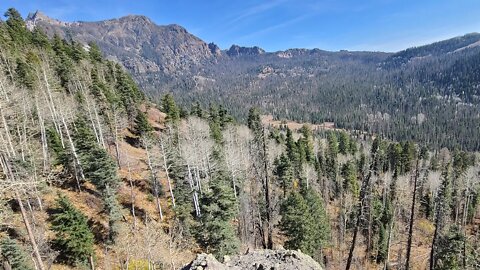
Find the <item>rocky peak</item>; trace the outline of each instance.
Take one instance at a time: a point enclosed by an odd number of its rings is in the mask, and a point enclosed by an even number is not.
[[[158,25],[146,16],[138,15],[128,15],[120,18],[94,22],[77,22],[67,23],[52,19],[39,12],[28,15],[27,22],[29,29],[40,27],[49,35],[57,34],[62,37],[67,37],[85,44],[92,41],[96,42],[106,56],[120,62],[135,75],[145,73],[160,72],[173,76],[187,72],[193,67],[198,66],[207,61],[215,55],[211,51],[216,51],[199,38],[191,34],[184,28],[178,24],[164,25]]]
[[[38,10],[37,11],[33,13],[29,13],[25,21],[26,25],[29,30],[33,30],[37,24],[38,23],[40,22],[56,26],[67,26],[71,24],[67,22],[63,22],[59,20],[51,18],[46,15],[42,12]]]
[[[153,23],[148,17],[141,15],[126,15],[128,16],[121,17],[117,20],[124,23],[144,23],[153,24]]]
[[[173,32],[175,32],[179,34],[189,34],[187,30],[183,27],[179,25],[175,24],[169,24],[171,25],[167,25],[166,28]]]
[[[210,51],[213,55],[217,56],[221,55],[221,49],[214,43],[210,43],[209,42],[208,47]]]
[[[236,45],[232,45],[228,51],[227,50],[227,55],[232,56],[230,57],[243,56],[254,56],[264,54],[265,52],[264,50],[256,46],[252,47],[243,47]]]

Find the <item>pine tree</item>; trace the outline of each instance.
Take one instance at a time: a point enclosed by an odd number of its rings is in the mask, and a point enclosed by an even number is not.
[[[311,189],[305,189],[302,193],[298,192],[292,192],[282,204],[281,209],[282,217],[279,226],[284,235],[289,238],[285,243],[285,247],[289,249],[299,249],[309,255],[316,255],[319,250],[326,245],[330,234],[330,229],[327,215],[322,203],[322,199]]]
[[[25,22],[20,14],[17,10],[13,8],[9,8],[5,13],[4,16],[7,18],[6,23],[8,27],[8,31],[13,41],[19,44],[23,45],[28,43],[30,39],[30,33],[26,28]]]
[[[200,118],[204,118],[205,116],[205,111],[204,113],[203,109],[198,101],[195,101],[192,105],[190,112],[190,115],[195,116]]]
[[[330,238],[331,229],[329,223],[328,215],[323,204],[323,200],[312,188],[306,189],[304,188],[302,192],[308,207],[309,211],[307,214],[308,215],[308,219],[309,234],[311,235],[310,248],[312,257],[319,250],[327,245]]]
[[[342,183],[337,182],[338,166],[339,168],[337,154],[338,156],[338,143],[337,138],[333,132],[329,132],[327,139],[328,143],[325,163],[326,173],[327,179],[335,185],[335,196],[338,196],[340,191],[342,187],[341,188]]]
[[[30,266],[27,262],[27,258],[25,253],[20,247],[16,241],[7,237],[0,240],[0,261],[3,263],[0,263],[0,269],[2,265],[4,267],[8,264],[12,270],[33,270],[34,268]]]
[[[306,226],[306,215],[309,211],[307,203],[299,192],[292,192],[282,204],[281,207],[281,213],[282,217],[279,226],[284,235],[288,237],[287,241],[285,243],[285,247],[289,249],[301,249],[304,253],[308,249],[307,247],[308,235]]]
[[[346,162],[342,167],[341,173],[344,180],[343,185],[344,189],[348,191],[352,194],[357,198],[358,198],[360,190],[359,184],[357,180],[357,173],[355,164],[351,161]]]
[[[287,151],[287,155],[291,162],[297,167],[298,163],[300,159],[299,152],[298,154],[297,144],[296,144],[294,139],[293,138],[293,134],[291,129],[287,127],[287,137],[286,141]]]
[[[64,169],[72,171],[73,170],[72,165],[73,160],[71,156],[67,153],[66,149],[62,147],[61,141],[60,137],[57,132],[54,128],[47,128],[46,130],[49,148],[51,149],[53,153],[54,163],[56,165],[63,165]]]
[[[286,155],[282,154],[279,158],[275,160],[274,165],[275,166],[273,174],[277,177],[278,182],[282,188],[283,189],[284,197],[286,197],[287,192],[290,189],[293,182],[294,174],[292,165],[290,161]]]
[[[21,59],[17,59],[17,66],[15,70],[16,76],[17,81],[19,81],[21,85],[22,85],[29,89],[33,89],[35,79],[33,73],[31,66],[29,66],[26,62]]]
[[[446,234],[439,237],[438,241],[438,245],[436,253],[436,264],[435,269],[442,270],[455,270],[464,269],[462,265],[462,253],[465,239],[463,234],[458,226],[451,226],[451,227]]]
[[[91,59],[95,62],[102,62],[103,56],[102,58],[102,54],[97,44],[93,42],[91,42],[87,45],[89,45],[89,55]]]
[[[208,116],[211,138],[212,136],[213,140],[218,144],[221,144],[223,140],[222,131],[222,120],[219,114],[219,112],[216,106],[212,105],[210,105],[209,110],[209,118]]]
[[[452,202],[451,193],[452,188],[451,185],[451,163],[448,163],[444,169],[442,173],[442,182],[439,193],[436,198],[436,209],[435,230],[434,234],[431,248],[430,261],[430,269],[432,270],[438,268],[438,258],[437,256],[441,247],[439,246],[440,240],[444,235],[448,225],[448,222],[451,211],[451,200]]]
[[[115,88],[119,99],[123,105],[129,119],[133,121],[135,114],[137,111],[137,103],[144,99],[144,95],[137,86],[129,75],[126,74],[122,67],[118,63],[115,66],[115,73],[116,83]]]
[[[299,140],[305,153],[305,158],[307,162],[311,162],[312,164],[315,160],[315,157],[313,141],[313,133],[309,125],[303,125],[301,129],[300,130],[301,135],[302,133],[302,138]]]
[[[384,224],[380,224],[379,230],[378,249],[378,250],[376,258],[377,263],[383,262],[387,259],[388,241],[388,235],[385,228]]]
[[[178,122],[180,118],[180,111],[174,100],[173,96],[170,94],[165,94],[162,98],[161,103],[162,111],[167,115],[166,118],[167,122],[172,123],[174,124]]]
[[[93,254],[94,237],[92,232],[90,231],[86,216],[77,209],[74,206],[66,197],[61,195],[56,199],[57,207],[52,217],[52,229],[55,233],[55,238],[53,242],[54,247],[60,252],[60,261],[62,261],[72,265],[86,263]]]
[[[97,144],[95,137],[91,129],[87,126],[85,121],[80,117],[76,122],[76,131],[74,135],[74,141],[82,164],[82,168],[86,178],[88,178],[97,188],[101,194],[105,205],[105,212],[108,214],[110,227],[109,236],[109,241],[114,242],[117,231],[116,232],[117,226],[116,225],[119,220],[121,215],[116,196],[116,191],[119,186],[119,181],[115,162],[107,152]]]
[[[263,133],[262,129],[263,129],[260,117],[260,113],[258,109],[253,107],[249,109],[248,119],[247,123],[249,128],[251,129],[255,136],[256,140],[261,141],[263,140]]]
[[[152,130],[153,132],[153,128],[148,121],[146,114],[139,110],[138,109],[135,119],[134,124],[135,122],[135,130],[137,134],[137,135],[141,136],[149,134]]]
[[[224,255],[235,253],[240,245],[233,226],[232,221],[236,214],[236,202],[233,191],[229,185],[230,184],[228,174],[222,170],[215,173],[212,177],[210,185],[210,190],[205,193],[201,199],[201,211],[202,215],[200,219],[200,223],[196,237],[200,245],[208,252],[214,254],[217,258],[222,259]]]
[[[347,133],[345,132],[339,132],[338,141],[338,145],[339,153],[346,155],[349,151],[350,143],[350,139]]]

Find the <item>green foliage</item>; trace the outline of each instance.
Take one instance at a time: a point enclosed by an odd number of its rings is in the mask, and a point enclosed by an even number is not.
[[[217,144],[221,144],[223,140],[222,129],[222,127],[224,124],[218,110],[216,106],[212,105],[210,105],[209,110],[209,118],[208,116],[210,130],[210,134],[213,139]]]
[[[4,16],[7,18],[6,23],[8,27],[8,32],[12,40],[17,43],[21,45],[24,45],[28,43],[30,39],[30,32],[26,29],[25,22],[18,11],[14,8],[10,8],[5,12]]]
[[[31,66],[21,59],[17,59],[17,65],[15,70],[16,78],[20,83],[22,85],[26,87],[27,88],[32,89],[34,85],[35,78]]]
[[[337,137],[334,132],[330,132],[327,134],[328,150],[328,155],[330,155],[332,157],[336,157],[337,154],[338,156],[339,150],[339,143]]]
[[[412,169],[413,165],[413,161],[415,160],[416,156],[416,148],[413,142],[409,141],[405,142],[402,142],[401,166],[401,174],[409,173]]]
[[[338,141],[339,154],[340,153],[346,155],[349,151],[350,144],[350,140],[349,135],[345,132],[339,132]]]
[[[220,171],[212,176],[211,182],[208,191],[201,197],[201,212],[200,223],[196,237],[200,245],[208,252],[214,254],[217,258],[222,259],[224,255],[235,253],[240,245],[233,226],[232,221],[236,214],[236,201],[232,189],[229,185],[229,178],[226,172]]]
[[[193,103],[190,111],[190,115],[195,116],[200,118],[204,118],[205,117],[205,113],[201,105],[198,101],[197,101]]]
[[[54,163],[56,165],[63,165],[65,169],[70,170],[72,170],[71,166],[72,160],[73,162],[72,157],[66,150],[62,145],[60,137],[56,130],[53,128],[47,128],[46,130],[49,148],[51,149],[53,153]]]
[[[387,259],[388,243],[388,234],[383,224],[381,224],[379,228],[379,229],[378,250],[376,258],[377,263],[383,262]]]
[[[274,165],[274,174],[277,178],[278,183],[279,183],[283,190],[284,196],[285,197],[287,193],[287,191],[290,191],[293,181],[294,177],[294,173],[292,165],[289,158],[284,154],[282,154],[279,158],[275,160]]]
[[[163,112],[167,115],[166,118],[167,122],[172,123],[174,124],[178,122],[180,118],[180,111],[172,95],[170,94],[165,94],[162,98],[161,103],[161,107]]]
[[[283,233],[289,238],[285,243],[285,247],[289,249],[299,249],[305,253],[313,256],[328,243],[330,232],[330,228],[327,215],[322,203],[322,199],[313,190],[309,189],[303,191],[302,194],[298,192],[292,192],[281,205],[281,212],[282,216],[279,227]]]
[[[141,135],[146,135],[153,131],[153,128],[148,121],[146,114],[139,110],[138,109],[135,119],[134,124],[135,122],[135,130],[138,135],[143,136]]]
[[[75,123],[76,131],[73,137],[77,149],[84,175],[93,183],[102,195],[106,212],[109,217],[109,223],[110,227],[109,236],[109,241],[113,242],[117,233],[117,222],[120,218],[121,214],[116,197],[116,191],[119,185],[119,180],[117,174],[116,164],[107,151],[99,146],[93,133],[82,118],[78,118]]]
[[[97,44],[93,42],[91,42],[87,45],[89,45],[89,57],[95,62],[102,62],[103,59],[102,54]]]
[[[12,270],[31,270],[35,269],[27,262],[27,257],[25,253],[21,248],[16,241],[6,237],[1,239],[0,240],[0,261],[4,262],[8,262]]]
[[[291,130],[287,127],[286,138],[286,148],[287,155],[291,162],[296,165],[299,163],[300,159],[299,150],[297,147],[297,145],[293,137],[293,134]]]
[[[448,232],[444,235],[439,237],[437,248],[435,269],[442,270],[449,270],[464,269],[462,263],[462,257],[464,242],[466,240],[463,234],[458,226],[451,226]]]
[[[344,179],[343,186],[346,191],[348,191],[356,197],[358,197],[360,192],[360,189],[359,184],[357,178],[357,173],[355,163],[351,161],[346,162],[342,167],[341,174]]]
[[[247,124],[254,134],[255,138],[263,138],[263,128],[260,117],[260,113],[258,109],[254,107],[251,107],[249,111]]]
[[[118,94],[119,99],[123,105],[129,119],[133,121],[136,111],[136,104],[143,100],[144,96],[138,87],[134,82],[131,77],[127,75],[121,66],[118,63],[115,67],[115,74],[116,82],[115,89]]]
[[[337,182],[338,170],[339,168],[337,154],[338,156],[338,143],[336,135],[331,132],[327,134],[327,142],[328,142],[325,160],[325,168],[326,176],[330,181],[336,185],[336,195],[340,195],[339,193],[342,188],[342,183]]]
[[[302,149],[301,153],[303,151],[305,158],[303,159],[307,162],[313,163],[315,161],[315,157],[313,141],[313,133],[309,125],[303,125],[301,129],[300,128],[300,132],[302,135],[298,142],[299,149]]]
[[[60,260],[69,264],[75,264],[86,263],[93,254],[94,234],[90,231],[86,216],[77,209],[74,206],[66,197],[60,195],[57,199],[55,213],[52,217],[52,229],[55,233],[55,239],[53,240],[53,244],[56,250],[60,252]]]
[[[69,83],[72,77],[73,63],[73,62],[64,51],[61,51],[57,59],[57,61],[55,69],[58,76],[60,80],[60,84],[64,89],[69,90]],[[64,50],[63,43],[62,41],[62,50]]]

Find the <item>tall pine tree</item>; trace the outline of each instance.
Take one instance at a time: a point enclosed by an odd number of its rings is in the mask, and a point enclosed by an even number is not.
[[[73,265],[86,263],[93,254],[94,237],[88,225],[86,216],[77,209],[74,206],[65,196],[59,196],[56,202],[57,206],[52,218],[52,229],[55,233],[55,239],[53,240],[54,248],[60,252],[59,260]]]

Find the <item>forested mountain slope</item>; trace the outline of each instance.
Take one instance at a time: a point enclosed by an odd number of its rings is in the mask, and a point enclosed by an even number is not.
[[[118,60],[126,67],[149,96],[158,101],[161,94],[169,92],[183,105],[188,107],[197,100],[205,106],[212,102],[226,106],[232,114],[242,119],[246,118],[248,106],[256,106],[279,119],[291,119],[320,123],[326,121],[336,122],[337,127],[375,132],[399,140],[413,140],[439,148],[445,146],[473,150],[480,149],[478,135],[480,123],[478,62],[480,58],[480,34],[471,34],[395,53],[342,51],[330,52],[317,49],[293,49],[276,52],[266,52],[258,47],[248,48],[235,45],[223,51],[212,43],[208,44],[176,25],[158,26],[144,16],[128,16],[123,18],[98,22],[85,22],[63,23],[49,18],[38,12],[30,15],[27,21],[30,26],[45,29],[49,35],[58,34],[63,37],[85,43],[96,41],[107,56]]]
[[[0,260],[2,269],[180,269],[198,253],[209,252],[221,261],[229,258],[224,256],[256,249],[299,249],[328,269],[373,269],[405,266],[425,269],[430,264],[435,269],[477,269],[479,264],[479,168],[476,153],[452,150],[431,151],[410,141],[397,142],[364,132],[355,131],[312,129],[307,123],[295,131],[283,126],[276,128],[262,125],[260,111],[254,108],[248,110],[247,125],[238,124],[225,107],[212,105],[207,108],[196,102],[189,111],[178,107],[172,95],[164,95],[160,101],[160,110],[145,97],[121,66],[105,59],[95,44],[85,45],[55,37],[50,39],[39,29],[29,30],[16,10],[8,9],[6,21],[0,23]],[[368,53],[350,55],[344,52],[350,62],[386,61],[388,56]],[[234,49],[231,54],[238,52],[263,53],[258,49],[248,50]],[[294,254],[298,253],[278,251],[271,254]],[[321,56],[329,52],[314,51]],[[299,54],[311,52],[294,51]]]

